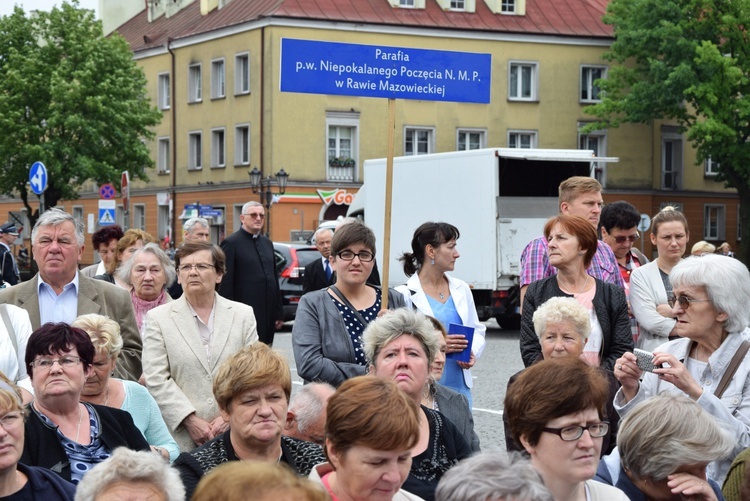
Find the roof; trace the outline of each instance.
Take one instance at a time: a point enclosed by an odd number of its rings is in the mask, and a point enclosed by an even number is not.
[[[476,13],[443,11],[436,0],[425,0],[425,9],[393,8],[387,0],[232,0],[220,9],[215,9],[202,17],[200,13],[200,0],[196,1],[168,18],[164,14],[149,24],[146,8],[116,30],[129,42],[134,52],[162,46],[170,39],[175,40],[268,18],[307,21],[320,21],[429,29],[441,29],[496,33],[607,38],[613,38],[613,29],[601,21],[609,0],[526,0],[526,14],[522,16],[497,14],[492,13],[483,0],[476,0]]]

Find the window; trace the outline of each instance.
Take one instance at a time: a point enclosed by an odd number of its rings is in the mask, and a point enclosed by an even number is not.
[[[202,132],[190,132],[188,139],[188,170],[195,170],[202,168]]]
[[[157,233],[159,240],[162,240],[171,233],[169,210],[169,204],[164,204],[157,198],[158,205],[157,206]],[[168,200],[168,195],[160,197],[163,200]]]
[[[132,228],[141,230],[146,231],[146,225],[145,204],[133,204],[133,218],[131,226]]]
[[[80,220],[78,221],[84,222],[84,211],[83,206],[73,206],[72,217],[76,220]]]
[[[211,95],[212,99],[225,98],[225,70],[224,59],[216,60],[211,62]]]
[[[326,141],[327,181],[335,181],[353,182],[357,179],[358,169],[358,156],[359,112],[327,112],[326,117],[327,134]]]
[[[202,99],[202,85],[201,64],[194,64],[189,66],[188,71],[188,102],[192,103],[195,102],[200,102]]]
[[[742,227],[741,216],[740,205],[738,205],[737,208],[737,242],[741,241],[742,237]]]
[[[538,85],[537,81],[538,75],[538,63],[532,62],[509,62],[509,73],[508,80],[509,84],[508,93],[509,100],[534,101],[538,101]]]
[[[399,0],[399,5],[403,7],[414,7],[415,2],[413,1],[415,0]]]
[[[501,7],[501,12],[504,13],[514,13],[515,11],[515,0],[502,0]]]
[[[465,0],[450,0],[450,9],[459,10],[465,10]]]
[[[703,240],[725,240],[725,205],[716,205],[706,204],[704,207],[704,221]]]
[[[537,148],[537,132],[533,131],[512,131],[508,131],[508,148]]]
[[[234,165],[250,165],[250,129],[249,125],[239,125],[235,127],[234,158]]]
[[[167,73],[163,73],[158,75],[158,86],[157,90],[158,98],[158,105],[161,110],[165,110],[170,109],[171,96],[170,81],[170,75]]]
[[[592,150],[597,157],[605,157],[607,154],[607,138],[606,131],[599,131],[586,134],[579,133],[579,137],[578,148],[582,150]],[[606,162],[594,162],[592,165],[593,176],[605,187],[606,175]],[[579,123],[579,130],[586,124]]]
[[[211,168],[222,168],[226,166],[225,156],[226,152],[225,135],[225,128],[220,128],[216,129],[213,129],[211,133]]]
[[[716,176],[719,171],[720,165],[718,162],[714,162],[710,156],[704,162],[704,175],[708,177]]]
[[[250,85],[249,54],[246,53],[235,55],[235,94],[246,94],[250,93]]]
[[[456,150],[461,151],[485,148],[485,131],[481,130],[464,130],[458,129],[457,146]]]
[[[593,83],[597,80],[606,78],[607,67],[599,66],[582,66],[581,70],[580,93],[581,91],[580,100],[582,102],[601,102],[601,92],[598,86]]]
[[[420,155],[432,153],[434,152],[433,139],[433,129],[419,128],[405,128],[404,145],[404,155]]]
[[[661,189],[670,190],[677,190],[681,189],[681,184],[682,164],[683,160],[682,155],[682,137],[677,128],[668,126],[662,126],[662,178]]]
[[[170,172],[170,162],[171,156],[170,143],[170,139],[167,137],[163,137],[158,139],[157,144],[157,152],[158,156],[157,161],[157,174],[166,174]]]

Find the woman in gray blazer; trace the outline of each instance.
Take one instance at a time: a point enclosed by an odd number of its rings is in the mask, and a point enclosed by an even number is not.
[[[147,387],[156,400],[168,427],[182,451],[189,451],[223,433],[228,426],[221,416],[212,391],[213,379],[221,363],[242,348],[258,341],[255,316],[251,307],[222,298],[215,290],[225,271],[225,259],[223,250],[207,241],[185,242],[176,254],[175,261],[179,281],[185,293],[179,299],[150,310],[147,315],[143,343],[143,364]]]

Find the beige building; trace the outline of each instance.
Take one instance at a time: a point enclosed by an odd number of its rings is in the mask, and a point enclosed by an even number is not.
[[[688,214],[693,240],[738,243],[738,201],[736,193],[713,181],[712,164],[698,165],[685,137],[669,124],[632,125],[582,136],[579,129],[592,119],[582,109],[599,99],[594,80],[605,77],[609,66],[600,58],[612,42],[612,29],[601,22],[605,2],[569,0],[562,14],[551,0],[150,0],[138,14],[110,7],[102,0],[101,14],[105,22],[128,40],[135,58],[149,77],[148,93],[164,115],[151,146],[156,167],[148,183],[132,183],[130,226],[143,228],[161,238],[180,233],[182,219],[193,214],[190,206],[203,205],[212,222],[212,238],[217,242],[238,228],[241,204],[260,197],[251,190],[248,172],[256,166],[266,178],[283,168],[290,176],[285,194],[274,198],[269,225],[273,240],[289,241],[314,230],[320,221],[341,215],[363,182],[363,161],[388,155],[388,110],[387,99],[280,92],[281,40],[285,38],[491,54],[492,79],[489,105],[415,100],[395,101],[395,156],[487,147],[581,148],[620,158],[619,163],[597,166],[595,174],[605,186],[607,201],[626,199],[651,216],[664,204],[677,204]],[[73,203],[87,215],[97,205],[95,192]]]

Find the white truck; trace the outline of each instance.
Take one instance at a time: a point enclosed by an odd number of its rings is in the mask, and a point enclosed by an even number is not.
[[[542,234],[546,219],[558,213],[558,185],[566,178],[576,175],[590,176],[606,162],[617,162],[616,158],[595,157],[592,150],[570,150],[487,148],[487,149],[398,157],[394,157],[389,272],[389,283],[391,287],[405,283],[407,278],[398,259],[404,252],[411,251],[410,243],[415,229],[426,221],[443,221],[455,225],[460,232],[457,248],[461,256],[456,263],[454,275],[468,283],[472,289],[480,320],[495,317],[502,328],[517,329],[520,322],[518,283],[521,253],[528,242]],[[382,249],[385,213],[386,159],[371,159],[364,163],[364,183],[349,210],[349,215],[364,216],[366,223],[377,235],[377,262],[383,263]]]

